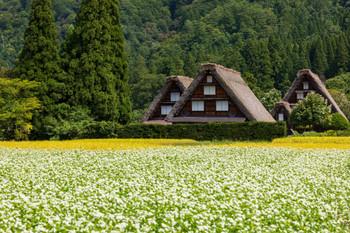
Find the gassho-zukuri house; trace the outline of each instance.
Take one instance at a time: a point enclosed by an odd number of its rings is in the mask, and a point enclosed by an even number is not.
[[[294,106],[296,106],[298,102],[302,101],[307,95],[307,94],[312,92],[317,93],[327,100],[328,104],[331,104],[332,113],[339,113],[347,119],[345,115],[341,110],[322,82],[319,77],[308,69],[298,71],[297,77],[286,94],[281,102],[276,103],[274,108],[271,112],[271,114],[275,120],[280,121],[287,121],[292,110]]]
[[[172,76],[167,78],[165,83],[156,97],[147,110],[141,121],[142,123],[165,124],[170,124],[164,121],[164,120],[172,108],[179,99],[183,92],[186,90],[193,80],[192,78],[181,76]]]
[[[196,123],[219,122],[233,122],[256,121],[262,121],[275,122],[274,118],[270,114],[251,90],[242,78],[240,73],[234,70],[226,68],[220,65],[210,63],[201,65],[200,70],[188,88],[184,92],[164,120],[171,123]]]

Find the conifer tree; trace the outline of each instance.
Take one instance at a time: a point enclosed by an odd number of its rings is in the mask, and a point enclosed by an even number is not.
[[[62,55],[67,63],[66,67],[72,78],[71,82],[72,90],[70,98],[70,103],[74,106],[87,110],[94,119],[100,121],[115,121],[123,124],[128,122],[131,117],[130,89],[128,85],[128,68],[124,45],[125,39],[122,32],[117,0],[83,0],[76,17],[76,27],[64,46]]]
[[[189,52],[187,57],[187,61],[184,65],[184,69],[185,75],[187,75],[189,77],[195,77],[196,73],[197,73],[198,69],[196,62],[195,57],[194,58],[191,52]]]
[[[326,40],[325,41],[325,47],[327,55],[328,69],[326,73],[326,76],[329,77],[334,77],[334,76],[336,73],[336,59],[335,61],[336,55],[335,51],[336,47],[336,43],[334,35],[330,36],[327,36]]]
[[[57,38],[57,33],[54,22],[54,17],[51,8],[51,0],[33,0],[31,9],[29,25],[25,32],[25,44],[15,64],[14,73],[16,76],[23,80],[35,81],[41,84],[36,89],[39,99],[42,105],[42,110],[40,113],[33,116],[34,133],[39,134],[43,132],[43,123],[45,118],[52,115],[56,115],[58,111],[58,104],[64,101],[65,93],[65,85],[61,82],[64,77],[59,66],[59,55],[58,51],[59,45]]]
[[[296,70],[306,69],[311,68],[310,65],[310,54],[309,49],[307,43],[308,42],[302,42],[299,47],[299,60],[297,61],[296,68],[297,68]]]
[[[347,43],[345,35],[342,35],[338,37],[337,46],[336,58],[337,66],[337,74],[342,74],[346,71],[348,70],[349,58],[349,53],[347,47]]]
[[[311,54],[312,68],[315,72],[321,76],[323,76],[325,71],[327,70],[327,59],[323,44],[323,42],[321,38],[318,38],[314,43],[311,50]]]
[[[282,85],[284,81],[285,75],[282,71],[283,71],[283,60],[285,57],[285,49],[283,46],[282,41],[278,38],[273,37],[275,36],[270,36],[268,46],[270,53],[270,57],[272,68],[272,76],[274,80],[275,84],[278,89],[282,89]]]

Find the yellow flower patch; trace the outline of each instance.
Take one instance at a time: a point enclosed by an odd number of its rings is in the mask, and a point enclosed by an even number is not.
[[[58,149],[62,150],[71,149],[102,150],[100,149],[109,150],[137,149],[152,148],[159,148],[173,145],[177,143],[189,144],[197,142],[193,140],[186,140],[164,139],[85,139],[83,140],[57,141],[28,141],[22,142],[10,141],[0,142],[0,147],[9,148],[32,149]]]
[[[292,137],[288,138],[282,138],[276,139],[271,142],[236,142],[222,141],[208,142],[210,141],[201,142],[193,140],[161,139],[90,139],[82,140],[60,141],[32,141],[20,142],[10,141],[0,142],[0,147],[7,148],[34,149],[58,149],[62,150],[71,149],[102,150],[113,150],[136,149],[154,148],[173,147],[205,146],[208,147],[212,146],[227,147],[248,147],[252,148],[261,147],[274,148],[279,147],[286,148],[309,149],[341,149],[346,150],[350,149],[350,137]]]

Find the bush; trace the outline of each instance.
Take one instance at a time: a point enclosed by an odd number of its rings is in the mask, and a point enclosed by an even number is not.
[[[337,130],[345,130],[350,128],[350,123],[339,113],[335,113],[331,115],[330,129]]]
[[[185,124],[164,125],[156,124],[131,124],[124,126],[122,126],[114,122],[97,122],[85,117],[84,114],[76,114],[73,116],[81,116],[78,121],[68,121],[56,122],[51,125],[55,126],[49,129],[51,140],[65,140],[91,138],[129,138],[162,139],[183,139],[206,140],[272,140],[275,138],[286,136],[286,126],[285,122],[251,122],[229,123]]]
[[[336,131],[332,130],[327,130],[329,131],[324,132],[324,136],[333,137],[334,136],[338,136]]]
[[[69,140],[73,139],[96,138],[113,138],[117,137],[118,130],[121,126],[117,123],[113,122],[100,121],[94,121],[94,119],[90,117],[86,111],[82,109],[77,109],[70,112],[66,120],[58,120],[52,117],[47,118],[45,123],[46,127],[46,133],[50,140]]]
[[[208,140],[273,140],[274,138],[286,136],[286,126],[285,122],[271,123],[273,122],[243,122],[239,123],[217,123],[195,124],[181,124],[167,125],[145,124],[131,124],[123,127],[118,130],[118,138],[158,138],[181,139]]]
[[[350,130],[346,130],[344,131],[340,131],[336,134],[338,134],[338,136],[345,137],[350,137]]]
[[[324,136],[323,133],[319,133],[314,131],[308,131],[303,133],[299,136],[304,137],[320,137]]]

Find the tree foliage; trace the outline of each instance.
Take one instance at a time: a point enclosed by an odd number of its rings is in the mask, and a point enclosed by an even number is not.
[[[51,8],[51,0],[33,0],[30,15],[29,23],[24,36],[25,43],[23,48],[19,54],[18,60],[16,61],[13,73],[22,80],[34,81],[39,83],[36,88],[37,96],[42,104],[42,111],[38,114],[34,114],[34,128],[36,132],[42,131],[44,118],[48,116],[56,115],[58,111],[58,104],[64,102],[66,89],[64,82],[64,76],[59,65],[59,56],[58,52],[59,48],[59,44],[57,38],[57,33]]]
[[[70,76],[70,104],[75,107],[79,107],[88,111],[91,116],[98,121],[116,121],[122,123],[126,123],[131,119],[130,111],[131,113],[130,90],[128,84],[128,73],[127,58],[124,51],[124,37],[122,33],[118,7],[118,1],[110,0],[83,0],[76,18],[76,26],[72,34],[67,40],[63,48],[63,56],[65,60],[65,67]]]
[[[140,76],[140,72],[134,71],[139,65],[134,66],[141,56],[145,62],[145,66],[156,80],[158,75],[165,76],[182,74],[192,77],[196,74],[201,63],[210,62],[218,63],[241,72],[243,77],[251,75],[257,80],[256,85],[265,92],[273,88],[279,90],[284,94],[294,79],[298,70],[308,68],[327,79],[350,71],[350,60],[349,56],[350,46],[350,7],[346,1],[320,0],[316,1],[304,0],[261,0],[257,1],[245,0],[180,0],[154,0],[150,1],[130,0],[121,0],[119,6],[123,29],[126,40],[125,47],[130,67],[130,84],[135,85],[134,79],[141,81],[145,76]],[[0,40],[0,66],[10,67],[13,62],[23,43],[22,36],[27,20],[30,5],[28,0],[6,0],[0,3],[1,12],[0,21],[3,36]],[[69,28],[73,28],[75,14],[79,5],[80,0],[53,0],[54,13],[59,41],[63,41]],[[147,105],[142,98],[132,98],[133,106],[137,108],[142,108]],[[158,91],[148,89],[149,92]]]
[[[345,94],[337,90],[331,89],[329,92],[335,101],[348,119],[350,119],[350,102],[348,98],[347,98]]]
[[[282,96],[281,92],[275,89],[272,89],[268,92],[264,93],[261,99],[260,100],[261,102],[264,106],[269,112],[274,108],[275,103],[280,102],[282,98]]]
[[[33,89],[38,87],[39,83],[27,80],[13,79],[4,78],[3,74],[0,78],[0,139],[11,139],[20,140],[27,139],[29,134],[33,127],[31,123],[32,118],[34,110],[38,110],[40,106],[39,101],[34,95]]]
[[[328,106],[327,101],[321,95],[314,93],[309,93],[303,101],[299,102],[293,109],[290,115],[289,119],[289,123],[294,126],[300,126],[304,127],[308,126],[312,128],[316,126],[320,126],[324,125],[329,124],[331,115],[331,106]]]

